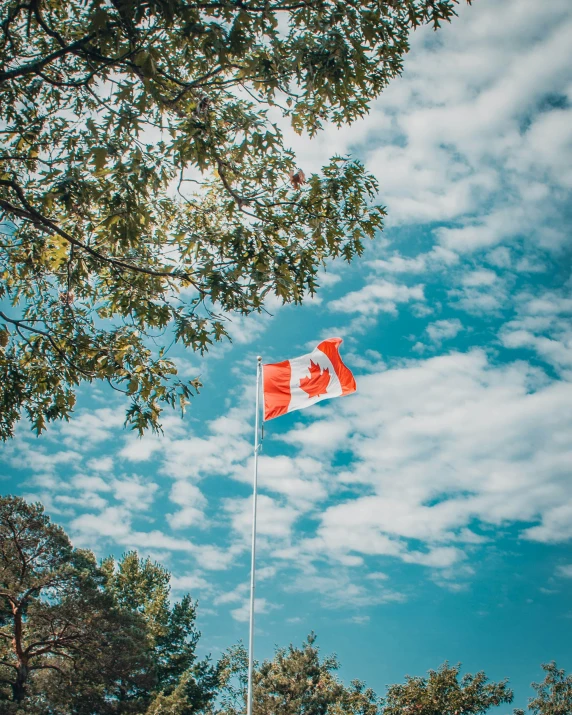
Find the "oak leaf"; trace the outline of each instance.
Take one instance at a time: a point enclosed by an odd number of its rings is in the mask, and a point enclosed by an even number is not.
[[[294,189],[300,189],[303,184],[306,183],[306,178],[304,173],[301,168],[294,172],[290,172],[290,181]]]

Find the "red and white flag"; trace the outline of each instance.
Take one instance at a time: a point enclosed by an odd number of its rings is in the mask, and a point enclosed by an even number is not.
[[[343,342],[341,338],[331,338],[323,341],[309,354],[293,359],[263,366],[264,414],[264,420],[269,420],[295,410],[310,406],[324,399],[347,395],[356,391],[356,384],[352,373],[344,364],[339,353],[339,345]]]

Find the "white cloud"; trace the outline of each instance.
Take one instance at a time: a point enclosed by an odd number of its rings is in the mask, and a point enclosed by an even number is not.
[[[196,485],[185,481],[176,481],[173,485],[170,494],[170,500],[177,505],[188,507],[193,506],[203,508],[206,504],[206,499],[200,490]]]
[[[63,443],[71,447],[83,447],[87,444],[92,445],[109,439],[118,431],[122,429],[125,418],[122,409],[114,409],[106,407],[90,411],[84,411],[76,415],[68,422],[63,422],[59,427]]]
[[[392,131],[387,132],[387,142],[368,157],[368,166],[379,173],[391,221],[405,223],[430,220],[448,221],[469,216],[489,197],[496,205],[485,221],[475,220],[472,225],[440,234],[446,246],[464,251],[494,244],[520,230],[531,230],[524,222],[531,215],[519,210],[513,199],[522,184],[538,183],[539,167],[547,161],[536,135],[546,136],[550,130],[542,128],[549,116],[554,148],[549,152],[548,163],[564,164],[569,126],[555,111],[535,117],[538,103],[547,93],[561,91],[570,80],[571,53],[569,40],[571,21],[569,8],[563,0],[552,5],[550,14],[530,0],[509,1],[502,5],[486,0],[477,6],[461,10],[459,20],[441,30],[435,43],[422,32],[415,39],[403,78],[388,88],[379,104],[392,119]],[[503,30],[502,42],[491,26],[492,17]],[[567,170],[551,176],[558,183],[567,181]],[[533,122],[526,132],[521,130],[523,118]],[[385,180],[386,167],[391,167],[391,181]],[[392,143],[398,135],[401,144]],[[506,190],[507,177],[512,187]],[[504,181],[504,191],[498,191]]]
[[[473,315],[496,315],[509,304],[510,297],[505,280],[493,278],[495,274],[491,271],[476,271],[464,277],[469,281],[457,289],[449,290],[450,303],[454,308],[462,310]]]
[[[99,476],[93,476],[82,474],[77,474],[71,479],[70,484],[74,489],[85,492],[109,492],[112,488],[110,483]]]
[[[90,509],[96,509],[103,510],[108,506],[108,502],[98,494],[94,493],[86,493],[80,496],[74,496],[63,494],[57,494],[53,496],[54,503],[77,508]]]
[[[369,623],[370,621],[370,616],[366,615],[355,615],[350,618],[350,622],[351,622],[358,625],[365,625]]]
[[[559,565],[557,568],[557,575],[561,577],[568,578],[572,578],[572,564],[567,564],[563,565]]]
[[[380,583],[358,583],[352,579],[348,571],[337,567],[334,573],[326,575],[313,569],[300,574],[294,581],[287,586],[286,590],[293,592],[312,593],[316,594],[323,606],[329,608],[351,607],[358,608],[373,606],[384,603],[401,602],[406,600],[405,595],[380,585]]]
[[[335,421],[340,419],[348,426],[345,437],[338,436],[337,447],[354,455],[346,468],[329,467],[336,483],[358,491],[354,498],[339,498],[321,512],[316,535],[280,553],[295,562],[304,553],[312,559],[328,554],[333,558],[384,555],[438,569],[448,569],[484,540],[472,524],[486,528],[507,523],[532,522],[537,524],[521,532],[526,539],[560,541],[572,538],[572,492],[569,479],[569,466],[572,462],[572,383],[549,380],[541,370],[520,362],[494,366],[480,350],[464,354],[455,353],[426,360],[420,360],[360,378],[360,391],[350,400],[338,402]],[[328,432],[329,416],[312,424],[312,428]],[[295,427],[289,439],[298,440],[304,432]],[[310,447],[299,441],[302,454]]]
[[[203,511],[195,507],[184,507],[176,512],[166,515],[166,518],[171,528],[176,530],[181,529],[185,529],[191,527],[198,527],[203,528],[205,525],[205,516]]]
[[[272,492],[286,497],[289,503],[301,510],[307,510],[316,502],[326,497],[328,492],[322,481],[327,478],[323,471],[322,462],[312,457],[290,457],[282,455],[272,457],[264,454],[259,457],[258,482],[259,486],[262,490]],[[252,480],[253,465],[251,460],[242,468],[237,468],[233,475],[237,480],[250,484]],[[294,435],[289,435],[289,440],[294,442]],[[275,438],[280,439],[282,435],[278,434]],[[335,436],[335,426],[331,429]],[[311,433],[308,438],[313,438]]]
[[[357,368],[365,372],[369,372],[378,371],[386,367],[381,354],[377,351],[369,348],[364,351],[359,353],[353,352],[344,352],[344,362],[353,370]]]
[[[48,453],[42,448],[34,448],[25,440],[16,438],[14,442],[7,447],[5,453],[5,457],[10,463],[19,468],[26,467],[35,472],[47,474],[52,474],[57,471],[64,465],[75,464],[81,462],[81,453],[71,450],[64,450]]]
[[[293,525],[299,514],[296,509],[288,505],[282,505],[276,500],[264,494],[259,494],[257,502],[257,534],[273,538],[285,539],[290,536]],[[233,529],[247,542],[250,538],[252,523],[252,497],[224,500],[224,509],[230,516]]]
[[[386,277],[398,274],[428,275],[446,273],[452,284],[449,297],[454,307],[476,315],[497,315],[510,304],[510,282],[496,279],[491,267],[523,273],[546,272],[548,256],[565,248],[570,236],[565,228],[572,174],[572,113],[570,95],[572,84],[572,11],[567,0],[551,3],[550,12],[533,0],[508,0],[500,6],[495,0],[482,0],[473,6],[460,8],[460,17],[435,35],[427,29],[414,33],[403,76],[374,101],[370,115],[346,132],[326,129],[325,140],[316,146],[326,151],[334,140],[340,151],[360,151],[367,167],[379,178],[381,199],[388,209],[388,227],[433,223],[433,247],[424,242],[420,254],[403,255],[397,250],[386,256],[388,240],[378,242],[377,259],[367,264],[377,272],[380,278],[368,277],[366,286],[334,301],[334,309],[363,314],[364,318],[384,311],[395,314],[398,302],[387,295]],[[482,255],[489,267],[477,267],[472,273],[458,276],[451,269],[469,254]],[[366,325],[352,324],[354,334],[368,330],[372,322],[370,317]],[[307,142],[301,141],[300,147],[306,156]]]
[[[109,456],[103,456],[105,457],[93,458],[87,462],[87,467],[92,470],[98,472],[104,472],[109,473],[113,470],[114,462],[113,458]]]
[[[274,578],[279,569],[275,566],[265,566],[263,567],[256,567],[256,581],[262,581]]]
[[[249,592],[249,583],[245,582],[241,582],[233,589],[229,591],[218,594],[214,599],[214,605],[219,605],[223,604],[236,603],[244,600],[245,595]]]
[[[111,483],[115,498],[119,501],[124,503],[126,507],[133,511],[141,511],[149,509],[154,499],[155,494],[159,488],[157,484],[136,475],[116,479]]]
[[[505,323],[500,333],[500,340],[505,347],[514,349],[523,348],[535,352],[539,358],[552,366],[564,377],[572,378],[572,326],[567,316],[572,313],[572,301],[566,293],[553,290],[544,290],[535,294],[523,293],[518,296],[516,302],[518,315],[515,319]]]
[[[202,374],[204,374],[204,367],[199,367],[193,362],[187,359],[175,357],[172,359],[176,366],[179,377],[185,379],[193,379],[198,377]]]
[[[176,481],[173,485],[170,495],[170,500],[174,503],[182,507],[179,511],[166,516],[171,528],[176,529],[187,528],[191,526],[197,526],[202,527],[206,526],[204,510],[207,503],[206,499],[198,487],[191,483],[184,481]]]
[[[458,319],[451,319],[449,320],[438,320],[428,325],[425,330],[430,340],[437,344],[441,344],[443,340],[451,339],[457,336],[463,329],[462,322]]]
[[[105,543],[110,542],[128,549],[135,549],[142,553],[154,553],[158,551],[187,553],[192,555],[201,569],[209,571],[216,571],[228,569],[245,549],[243,544],[233,544],[227,549],[214,544],[196,543],[184,538],[175,537],[158,530],[144,531],[137,531],[132,528],[133,513],[124,506],[110,506],[97,513],[84,513],[69,522],[75,543],[93,548],[96,543],[96,550],[100,551]]]
[[[444,270],[458,263],[459,257],[456,253],[441,246],[435,246],[429,252],[420,254],[413,257],[405,257],[396,252],[387,259],[376,259],[368,262],[368,266],[381,274],[385,273],[396,274],[421,274],[430,271],[437,271]]]
[[[482,269],[466,273],[462,279],[462,284],[467,287],[484,287],[492,286],[496,281],[498,276],[494,271]]]
[[[337,284],[341,280],[341,276],[335,272],[323,270],[318,273],[316,277],[317,281],[321,288],[329,288]]]
[[[501,246],[492,250],[485,256],[488,263],[498,268],[510,268],[512,264],[512,255],[510,249],[505,246]]]
[[[213,544],[201,544],[194,546],[192,550],[199,565],[204,569],[212,571],[226,570],[233,564],[239,554],[243,552],[245,548],[243,544],[233,544],[230,548],[226,549]]]
[[[93,543],[93,537],[107,537],[124,544],[124,539],[130,535],[131,531],[131,516],[129,511],[123,507],[110,507],[97,514],[85,513],[71,521],[72,535],[75,531],[82,543]]]
[[[204,577],[200,571],[195,573],[179,575],[172,575],[170,581],[172,589],[176,592],[182,592],[194,594],[197,591],[209,593],[213,590],[213,584]]]
[[[125,439],[125,446],[119,451],[119,456],[133,462],[148,461],[157,451],[161,450],[163,442],[159,436],[152,434],[146,434],[141,438],[131,435]]]
[[[266,598],[255,598],[254,605],[254,610],[257,615],[269,613],[272,610],[278,608],[278,606],[269,602]],[[249,602],[245,601],[241,607],[231,610],[231,614],[234,619],[239,622],[248,622],[250,613],[249,608]]]
[[[424,287],[420,285],[410,287],[385,280],[377,282],[371,282],[362,289],[349,293],[341,298],[330,302],[329,306],[331,310],[344,313],[362,313],[371,316],[381,312],[396,313],[398,304],[424,300]]]
[[[558,543],[572,539],[572,499],[566,503],[546,509],[541,518],[541,524],[529,528],[524,531],[524,536],[530,540],[546,543]],[[572,457],[572,449],[569,453],[569,457]]]
[[[161,471],[168,476],[178,479],[193,478],[197,479],[210,474],[228,474],[232,469],[234,464],[242,462],[252,451],[251,442],[243,437],[245,420],[230,419],[239,414],[239,410],[233,410],[229,416],[215,420],[211,427],[211,433],[201,437],[191,434],[179,439],[173,439],[166,441],[162,444],[163,454],[163,464]],[[222,425],[230,427],[231,423],[237,431],[229,430],[227,435],[221,429]]]

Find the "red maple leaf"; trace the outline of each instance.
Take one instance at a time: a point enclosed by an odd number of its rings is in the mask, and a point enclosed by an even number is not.
[[[309,369],[310,377],[305,377],[300,380],[300,388],[307,393],[309,398],[327,394],[327,390],[330,380],[329,368],[325,368],[322,373],[320,366],[311,360]]]

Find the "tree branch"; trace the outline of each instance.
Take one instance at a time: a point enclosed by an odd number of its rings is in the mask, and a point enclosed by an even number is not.
[[[10,180],[0,180],[0,185],[8,186],[14,190],[23,205],[25,210],[20,209],[4,199],[0,199],[0,206],[20,217],[26,218],[40,224],[41,229],[48,229],[62,237],[71,244],[81,249],[98,260],[103,261],[116,267],[156,277],[177,278],[187,280],[201,292],[201,287],[193,280],[189,274],[176,271],[159,271],[152,269],[133,265],[123,260],[103,255],[94,249],[75,238],[52,221],[41,214],[29,204],[20,186]]]
[[[68,54],[73,53],[95,37],[95,33],[93,33],[67,46],[63,47],[56,51],[45,57],[28,63],[19,67],[4,72],[0,72],[0,83],[14,79],[31,73],[36,74],[52,62]]]
[[[60,667],[53,664],[44,664],[40,665],[35,665],[29,666],[29,670],[31,671],[35,670],[52,669],[58,671],[62,676],[66,675],[65,671],[61,668]]]
[[[14,319],[7,316],[4,312],[0,311],[0,318],[15,326],[20,336],[25,340],[25,338],[20,331],[20,329],[28,330],[28,331],[42,336],[48,339],[48,340],[58,355],[67,363],[69,367],[80,372],[86,377],[93,378],[95,377],[95,373],[91,373],[81,368],[71,361],[64,352],[59,348],[50,334],[38,328],[29,325],[20,320]],[[38,588],[46,587],[42,585],[29,590],[32,592]],[[26,342],[31,346],[31,345],[27,340]]]
[[[14,670],[18,671],[18,667],[15,665],[6,661],[0,660],[0,665],[7,667],[13,668]]]

